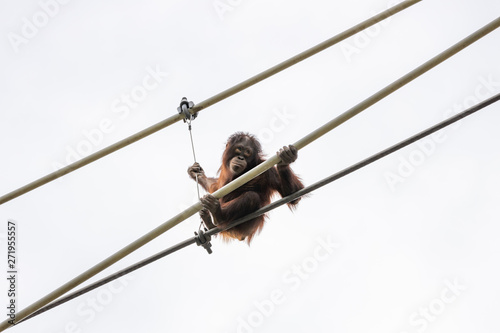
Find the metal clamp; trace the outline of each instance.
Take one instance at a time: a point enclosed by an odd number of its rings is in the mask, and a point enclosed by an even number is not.
[[[177,109],[178,113],[184,115],[184,122],[189,122],[195,119],[196,118],[198,113],[190,114],[192,113],[188,110],[194,107],[194,103],[192,101],[188,101],[186,97],[183,97],[180,103],[180,105]]]
[[[210,235],[206,235],[204,231],[201,229],[199,229],[198,232],[194,231],[195,237],[196,245],[201,246],[207,250],[208,254],[212,254],[212,248],[211,250],[212,245],[210,241],[211,241],[211,237]]]

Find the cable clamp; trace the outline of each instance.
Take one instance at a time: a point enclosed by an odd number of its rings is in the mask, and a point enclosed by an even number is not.
[[[211,250],[212,245],[210,241],[211,241],[211,237],[210,235],[206,235],[204,231],[201,229],[199,229],[198,232],[194,231],[195,237],[196,245],[201,246],[210,254],[212,253],[212,248]]]
[[[193,106],[194,108],[194,103],[192,101],[188,101],[186,97],[183,97],[180,103],[180,105],[177,109],[178,113],[183,115],[184,117],[184,122],[189,122],[193,120],[197,117],[198,113],[191,114],[190,110]]]

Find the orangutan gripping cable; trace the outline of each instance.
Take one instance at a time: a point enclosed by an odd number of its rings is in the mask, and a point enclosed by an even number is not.
[[[277,192],[283,197],[298,191],[304,187],[300,179],[292,170],[289,165],[297,159],[298,152],[294,145],[282,147],[277,153],[281,160],[278,164],[234,191],[219,199],[209,194],[201,198],[201,202],[204,207],[200,213],[203,220],[209,228],[216,226],[223,228],[233,221],[269,204],[273,195]],[[256,137],[247,133],[237,132],[229,137],[222,158],[222,164],[219,170],[219,178],[206,177],[205,173],[198,163],[193,164],[188,170],[189,176],[195,180],[198,175],[198,181],[203,188],[211,194],[254,167],[265,161],[262,156],[262,148]],[[221,233],[222,237],[226,240],[234,239],[245,240],[250,244],[252,239],[263,227],[265,219],[265,214]],[[300,198],[287,204],[291,209],[298,204]],[[213,223],[209,213],[214,217]]]

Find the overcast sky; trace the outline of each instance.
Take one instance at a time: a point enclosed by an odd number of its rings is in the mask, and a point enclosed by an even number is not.
[[[11,332],[81,333],[86,332],[371,332],[395,333],[438,332],[499,332],[500,299],[500,225],[500,153],[500,104],[493,105],[428,139],[403,149],[304,198],[294,213],[283,207],[271,212],[263,231],[251,244],[214,240],[212,256],[199,247],[190,247],[16,327]],[[0,14],[0,196],[173,115],[183,95],[196,104],[394,5],[388,0],[325,1],[245,0],[87,1],[69,0],[0,1]],[[17,220],[18,306],[24,308],[196,202],[196,187],[185,171],[193,162],[187,127],[181,122],[25,195],[0,206],[0,249],[6,253],[7,220]],[[413,6],[378,25],[201,112],[192,125],[197,157],[208,175],[216,174],[227,137],[238,130],[257,134],[268,157],[283,145],[291,144],[499,16],[499,0],[427,0]],[[293,169],[308,185],[412,135],[500,91],[500,29],[487,36],[300,151]],[[192,236],[200,221],[195,215],[95,277],[93,281]],[[7,279],[0,284],[1,304],[7,305]],[[7,271],[6,254],[0,267]]]

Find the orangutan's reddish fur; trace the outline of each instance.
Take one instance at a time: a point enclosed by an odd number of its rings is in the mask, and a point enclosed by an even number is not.
[[[275,166],[219,200],[221,205],[223,220],[218,222],[221,228],[235,220],[255,211],[271,202],[271,198],[277,193],[284,197],[296,192],[304,187],[300,179],[292,170],[289,165],[284,166]],[[228,139],[225,150],[222,157],[222,164],[219,170],[219,177],[216,179],[212,178],[212,182],[207,190],[212,193],[232,181],[233,177],[229,167],[229,162],[234,155],[234,146],[245,137],[250,139],[250,144],[254,154],[249,158],[247,166],[243,172],[244,173],[265,161],[262,156],[262,149],[258,140],[252,135],[247,133],[237,132]],[[263,215],[221,233],[222,237],[226,240],[233,238],[241,240],[246,240],[249,244],[254,236],[260,232],[263,227],[266,216]],[[299,202],[300,198],[288,203],[290,209],[294,208]]]

